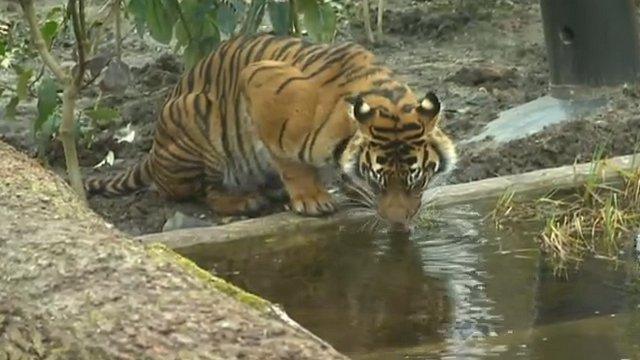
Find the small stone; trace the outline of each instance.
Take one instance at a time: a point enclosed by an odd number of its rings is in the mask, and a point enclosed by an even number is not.
[[[164,232],[181,229],[210,226],[214,225],[213,223],[205,220],[190,216],[178,211],[172,217],[167,220],[163,226],[162,232]]]
[[[106,93],[123,93],[129,85],[131,74],[128,65],[120,60],[116,59],[112,59],[110,63],[101,72],[102,78],[99,83],[99,88]]]

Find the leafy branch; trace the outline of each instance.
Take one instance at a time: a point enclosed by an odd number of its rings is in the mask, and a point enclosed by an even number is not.
[[[298,36],[302,34],[302,27],[306,29],[312,40],[320,42],[329,42],[333,40],[336,30],[336,14],[330,3],[322,0],[252,0],[247,7],[243,0],[129,0],[128,9],[134,17],[138,33],[141,37],[148,32],[153,39],[164,44],[175,42],[175,50],[182,50],[184,60],[187,66],[192,66],[195,62],[209,53],[218,45],[223,36],[232,36],[238,33],[251,34],[257,32],[267,13],[274,33],[281,35],[289,34]]]
[[[19,0],[26,20],[28,24],[32,40],[43,62],[63,87],[62,112],[62,122],[59,130],[59,134],[64,150],[68,177],[72,188],[84,200],[85,194],[78,159],[74,132],[75,122],[74,113],[78,87],[82,79],[84,66],[80,65],[74,77],[70,71],[62,68],[50,51],[40,29],[34,7],[33,0]],[[84,62],[84,49],[85,39],[82,31],[84,14],[84,0],[79,0],[79,6],[76,0],[69,0],[69,10],[72,16],[78,51],[79,62]],[[54,95],[57,88],[51,86]],[[45,105],[39,102],[39,109]]]

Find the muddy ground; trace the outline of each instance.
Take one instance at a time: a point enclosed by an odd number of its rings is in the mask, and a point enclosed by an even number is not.
[[[366,44],[406,81],[418,94],[434,89],[444,101],[445,109],[443,127],[456,141],[467,139],[479,133],[485,125],[502,111],[535,99],[547,93],[548,71],[538,2],[531,0],[508,1],[444,0],[419,1],[389,0],[389,9],[385,11],[385,37],[375,45]],[[597,147],[603,145],[603,156],[627,154],[636,150],[640,123],[639,90],[632,88],[611,96],[606,111],[569,123],[550,127],[536,135],[488,149],[483,142],[459,145],[460,160],[458,167],[446,181],[455,183],[589,160]],[[169,87],[177,81],[182,70],[181,60],[173,55],[170,48],[159,46],[149,39],[141,40],[133,33],[125,41],[124,59],[132,68],[132,83],[123,95],[105,97],[104,103],[119,107],[123,117],[117,123],[106,126],[93,141],[90,149],[81,146],[80,156],[84,174],[106,173],[126,167],[142,157],[150,147],[156,113]],[[214,218],[203,204],[189,202],[175,203],[162,200],[153,191],[114,199],[95,197],[90,200],[91,207],[122,230],[135,235],[143,233],[162,231],[163,227],[204,225],[236,220]],[[29,118],[35,115],[34,103],[20,106],[19,121],[10,123],[0,119],[0,137],[24,151],[33,154],[35,147],[29,132]],[[353,21],[351,25],[342,29],[340,39],[366,43],[360,23]],[[137,132],[134,143],[117,143],[112,135],[128,123]],[[61,146],[56,142],[47,157],[51,165],[61,171],[63,163]],[[113,167],[93,168],[111,149],[117,160]],[[83,94],[80,107],[93,106],[97,91],[90,89]],[[11,81],[7,76],[1,76],[0,81]]]

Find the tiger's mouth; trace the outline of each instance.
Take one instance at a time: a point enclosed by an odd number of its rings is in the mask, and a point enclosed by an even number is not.
[[[416,194],[408,192],[402,187],[392,185],[378,196],[376,205],[376,209],[379,216],[393,227],[405,228],[409,227],[412,221],[421,208],[421,193]]]
[[[354,179],[343,173],[341,184],[342,191],[347,198],[345,204],[347,208],[365,210],[374,214],[377,222],[387,225],[390,232],[397,233],[408,233],[412,231],[413,227],[413,222],[421,207],[421,196],[417,196],[409,193],[403,189],[394,187],[383,190],[375,190],[368,186],[364,180]]]

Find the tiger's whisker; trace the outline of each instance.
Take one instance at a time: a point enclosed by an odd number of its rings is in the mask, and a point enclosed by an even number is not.
[[[345,183],[345,186],[350,190],[351,190],[356,193],[365,201],[369,204],[372,205],[374,204],[373,196],[370,192],[365,189],[354,184],[349,183]]]

